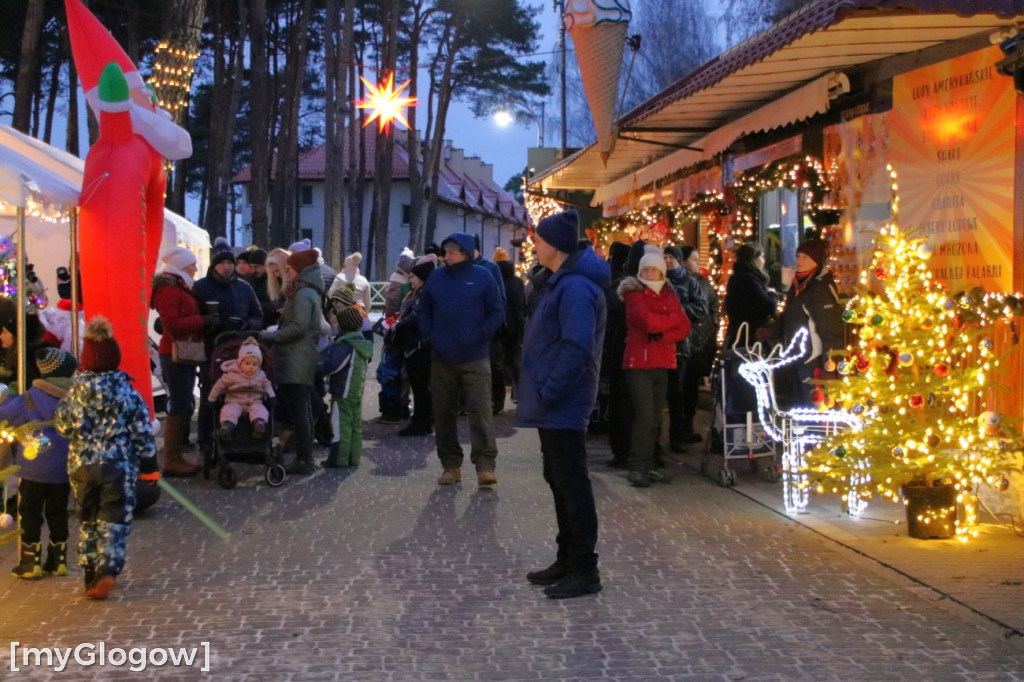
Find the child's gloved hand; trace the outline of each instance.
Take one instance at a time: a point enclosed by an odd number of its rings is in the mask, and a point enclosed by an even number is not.
[[[150,473],[140,473],[138,477],[140,481],[144,481],[152,485],[156,485],[160,478],[160,471],[155,471]]]

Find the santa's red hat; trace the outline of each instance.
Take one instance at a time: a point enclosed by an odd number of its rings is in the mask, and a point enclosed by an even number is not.
[[[97,89],[102,71],[111,62],[115,62],[124,74],[131,89],[145,88],[145,82],[138,70],[122,48],[101,23],[79,0],[65,0],[70,38],[75,65],[86,97],[92,107],[96,110],[98,99]]]

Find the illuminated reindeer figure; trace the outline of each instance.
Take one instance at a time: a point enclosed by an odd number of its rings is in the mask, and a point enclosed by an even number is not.
[[[781,344],[776,345],[766,358],[761,356],[761,343],[749,346],[748,329],[744,322],[731,349],[743,361],[738,371],[756,390],[759,418],[767,434],[775,440],[783,444],[782,469],[784,502],[787,513],[797,513],[805,510],[809,500],[808,476],[803,470],[803,453],[840,429],[860,427],[860,419],[851,413],[838,410],[821,411],[810,408],[795,408],[785,411],[779,409],[774,389],[773,376],[776,369],[798,361],[805,356],[809,332],[804,328],[800,329],[784,350]],[[857,486],[852,486],[847,501],[847,510],[853,516],[859,515],[867,505],[853,491]],[[743,339],[743,348],[738,346]]]

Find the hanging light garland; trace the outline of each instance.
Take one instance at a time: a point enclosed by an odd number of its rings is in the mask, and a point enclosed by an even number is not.
[[[525,194],[524,201],[528,216],[528,224],[527,235],[521,247],[521,256],[516,268],[518,276],[525,276],[532,265],[534,244],[533,231],[537,224],[544,218],[565,211],[567,207],[549,195],[529,192]]]

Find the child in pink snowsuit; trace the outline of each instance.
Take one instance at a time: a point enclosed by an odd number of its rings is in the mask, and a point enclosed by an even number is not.
[[[251,423],[253,437],[260,438],[265,433],[268,416],[267,409],[263,402],[265,398],[275,398],[273,387],[265,373],[261,370],[262,354],[259,346],[255,339],[249,338],[240,346],[237,359],[224,362],[221,367],[223,374],[210,391],[209,402],[215,402],[221,395],[225,395],[225,402],[220,413],[221,424],[218,434],[223,440],[230,440],[239,419],[243,413],[247,414]]]

